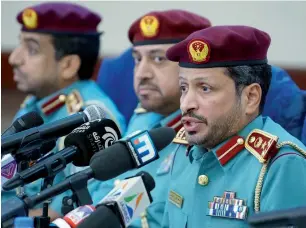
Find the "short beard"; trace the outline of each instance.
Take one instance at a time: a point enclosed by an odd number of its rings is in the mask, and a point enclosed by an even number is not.
[[[207,126],[211,128],[210,129],[205,137],[201,136],[201,133],[193,134],[186,133],[186,138],[189,143],[190,144],[195,145],[199,145],[207,149],[211,149],[213,148],[228,138],[236,133],[239,129],[239,125],[241,114],[241,107],[240,100],[238,100],[236,105],[226,114],[220,117],[212,122],[207,124]]]

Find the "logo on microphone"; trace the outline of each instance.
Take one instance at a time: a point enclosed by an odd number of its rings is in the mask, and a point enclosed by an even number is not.
[[[137,158],[136,158],[140,164],[140,165],[144,165],[156,159],[158,155],[155,148],[153,143],[148,133],[148,132],[145,131],[135,136],[130,139],[130,143],[131,143],[133,148],[135,151]]]
[[[16,163],[14,159],[13,161],[12,161],[3,167],[1,169],[1,176],[6,177],[4,178],[10,179],[14,176],[17,164]]]
[[[105,140],[104,147],[104,148],[108,148],[110,146],[116,141],[118,140],[118,135],[117,133],[113,128],[109,127],[105,127],[106,134],[105,134],[101,137]]]

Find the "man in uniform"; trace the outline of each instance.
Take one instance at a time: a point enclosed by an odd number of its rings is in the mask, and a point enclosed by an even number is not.
[[[187,228],[196,227],[248,227],[245,219],[255,213],[301,206],[306,204],[306,155],[305,146],[297,139],[284,130],[281,126],[270,119],[261,115],[271,80],[271,66],[267,64],[267,53],[270,42],[270,38],[268,34],[255,28],[244,26],[215,26],[210,28],[195,32],[183,41],[170,48],[167,52],[168,59],[179,64],[179,83],[181,91],[180,106],[182,113],[182,122],[184,126],[169,147],[174,151],[174,160],[170,174],[171,178],[163,222],[163,227]]]
[[[210,21],[203,17],[183,10],[170,10],[168,11],[158,11],[148,13],[135,21],[131,26],[128,33],[130,41],[133,45],[133,56],[135,61],[134,76],[134,89],[140,102],[139,106],[136,110],[129,123],[128,127],[127,134],[131,133],[137,130],[148,130],[163,126],[171,127],[178,131],[181,127],[181,113],[179,109],[179,98],[180,94],[178,84],[178,65],[167,60],[165,55],[168,48],[187,37],[191,33],[198,30],[210,27]],[[163,213],[159,208],[164,208],[164,203],[160,201],[159,188],[163,186],[166,181],[164,178],[169,170],[172,159],[167,153],[162,153],[157,161],[145,166],[141,169],[150,173],[156,182],[156,186],[152,195],[154,200],[153,203],[147,211],[147,216],[144,215],[142,221],[144,226],[150,225],[150,227],[159,227]],[[134,175],[141,170],[138,169],[124,174],[112,180],[101,183],[101,188],[92,194],[94,203],[99,202],[114,186],[115,179],[123,179],[126,177]],[[132,226],[140,227],[141,223],[139,219]]]
[[[31,111],[37,111],[43,118],[45,123],[52,122],[82,110],[87,106],[94,104],[102,106],[108,118],[114,119],[123,134],[125,130],[125,123],[124,118],[119,112],[114,104],[111,100],[90,78],[92,77],[99,53],[100,41],[100,32],[97,31],[97,27],[101,20],[99,15],[82,6],[72,3],[61,3],[49,2],[36,5],[22,10],[17,16],[17,20],[22,27],[19,37],[20,43],[10,56],[9,63],[14,67],[14,79],[19,90],[29,95],[23,103],[20,110],[15,117],[17,117]],[[40,191],[40,180],[27,186],[26,187],[26,194],[31,195]],[[58,213],[50,212],[51,217],[56,217],[60,214],[61,202],[60,197],[51,204],[51,208]],[[78,170],[76,166],[70,165],[65,170],[66,174],[69,175]],[[8,198],[11,192],[2,192],[2,197]],[[63,176],[62,173],[55,176],[58,181],[62,180]],[[89,189],[94,188],[94,186],[89,186]]]

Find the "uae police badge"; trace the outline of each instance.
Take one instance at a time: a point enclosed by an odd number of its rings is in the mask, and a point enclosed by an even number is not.
[[[142,18],[140,22],[140,28],[143,36],[146,37],[150,38],[154,37],[158,34],[159,28],[159,22],[157,18],[157,17],[151,15],[147,15]]]
[[[193,40],[191,40],[188,45],[188,51],[189,57],[191,62],[198,64],[208,62],[210,53],[210,49],[208,43],[205,42],[205,41],[197,39]]]

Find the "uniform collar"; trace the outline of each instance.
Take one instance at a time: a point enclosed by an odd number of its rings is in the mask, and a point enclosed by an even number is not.
[[[181,114],[181,110],[179,109],[161,120],[160,123],[161,126],[165,126],[173,128],[177,133],[183,126],[181,122],[182,115]]]
[[[218,161],[220,165],[223,169],[228,170],[232,167],[238,157],[250,155],[250,153],[240,153],[244,148],[243,144],[242,146],[242,150],[241,148],[236,151],[238,151],[236,155],[232,157],[233,158],[226,163],[227,164],[223,164],[222,165],[221,160],[225,156],[221,157],[221,156],[230,151],[231,152],[234,150],[237,139],[239,137],[243,138],[244,140],[245,141],[250,132],[255,129],[262,129],[264,124],[264,122],[263,117],[260,115],[256,118],[237,134],[226,140],[218,145],[214,148],[208,151],[208,150],[199,146],[195,146],[190,150],[189,157],[190,163],[194,160],[198,160],[202,158],[204,154],[208,152],[212,152],[214,159],[218,160]]]

